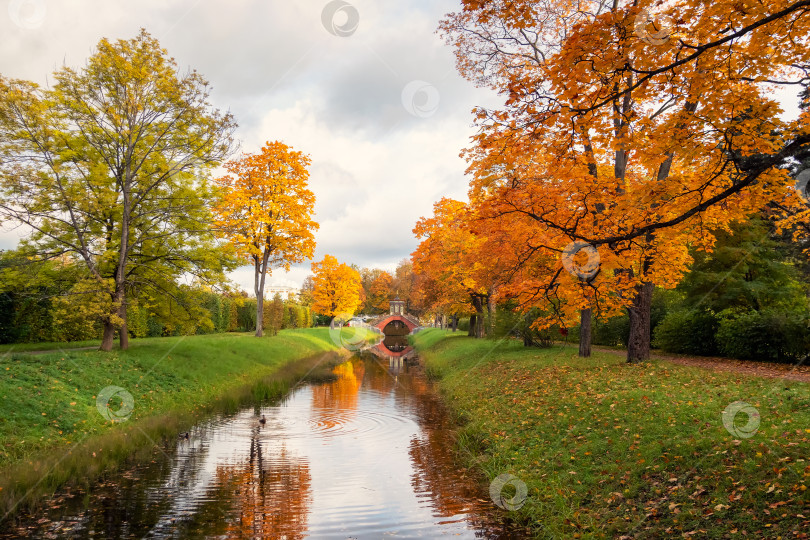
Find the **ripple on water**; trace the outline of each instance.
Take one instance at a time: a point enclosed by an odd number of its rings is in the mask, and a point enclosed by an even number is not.
[[[69,531],[71,537],[195,538],[199,537],[312,538],[475,538],[488,537],[509,538],[483,524],[480,517],[492,509],[476,480],[459,473],[453,460],[442,411],[423,380],[415,380],[404,370],[395,377],[380,363],[355,360],[336,369],[337,381],[298,388],[281,405],[251,408],[205,421],[191,429],[189,440],[173,441],[168,456],[158,452],[155,461],[126,471],[118,481],[95,487],[87,493],[87,507],[81,494],[76,496],[76,504],[50,509],[46,520],[36,515],[27,531],[33,536],[50,536],[54,530]],[[257,421],[262,414],[267,418],[263,426]]]

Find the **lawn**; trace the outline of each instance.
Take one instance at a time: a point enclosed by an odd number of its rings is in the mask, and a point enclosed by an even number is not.
[[[596,352],[590,359],[578,359],[576,347],[526,348],[516,341],[477,340],[433,328],[419,332],[413,339],[429,374],[438,379],[439,388],[461,424],[458,443],[466,457],[492,480],[503,473],[513,474],[529,487],[525,505],[508,513],[519,521],[529,523],[539,538],[574,538],[626,537],[631,538],[693,537],[698,538],[806,538],[810,525],[810,461],[810,385],[713,371],[656,361],[629,366],[614,354]],[[752,424],[745,412],[724,417],[723,410],[740,400],[752,406]]]

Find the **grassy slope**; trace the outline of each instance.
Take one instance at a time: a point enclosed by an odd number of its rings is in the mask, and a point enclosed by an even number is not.
[[[221,334],[132,340],[130,350],[105,353],[98,351],[62,351],[34,356],[14,353],[0,355],[0,508],[1,516],[18,501],[20,494],[37,485],[40,492],[80,477],[90,477],[116,465],[136,448],[146,446],[189,426],[197,418],[217,408],[277,394],[308,371],[311,366],[290,365],[291,361],[338,349],[331,339],[327,328],[282,331],[278,336],[258,339],[249,334]],[[134,409],[128,421],[114,424],[106,420],[97,409],[96,397],[102,389],[111,385],[122,387],[133,395]],[[120,402],[110,401],[111,410],[118,410]]]
[[[630,367],[609,353],[595,353],[591,359],[578,359],[575,348],[525,349],[515,341],[499,342],[455,336],[440,330],[424,330],[413,339],[430,374],[440,379],[439,387],[464,425],[458,439],[471,458],[491,479],[503,473],[513,473],[528,485],[530,497],[514,517],[531,523],[539,537],[611,537],[625,535],[634,538],[681,537],[685,532],[701,538],[801,537],[810,525],[810,454],[810,386],[685,367],[658,361]],[[752,438],[735,438],[723,426],[721,413],[732,401],[745,401],[757,408],[762,422]],[[737,425],[745,424],[746,415],[739,414]]]
[[[4,344],[0,345],[0,356],[17,353],[30,351],[63,350],[67,350],[88,347],[99,347],[102,340],[88,340],[86,341],[62,342],[44,342],[24,343]]]

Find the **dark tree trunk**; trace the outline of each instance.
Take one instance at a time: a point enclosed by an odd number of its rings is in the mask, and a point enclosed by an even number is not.
[[[129,346],[129,339],[126,318],[119,330],[119,341],[121,350],[126,350]]]
[[[473,294],[475,295],[471,295],[472,303],[476,312],[476,322],[473,335],[477,338],[481,338],[484,337],[484,305],[483,307],[484,300],[483,295]],[[471,319],[471,327],[473,326]]]
[[[638,288],[632,305],[628,308],[630,323],[630,331],[628,343],[627,358],[627,363],[636,363],[648,360],[650,356],[651,318],[651,304],[654,287],[652,283],[645,282]]]
[[[468,336],[475,336],[475,334],[477,323],[477,317],[474,313],[470,318],[470,322],[468,332]]]
[[[125,295],[123,283],[116,284],[116,290],[112,295],[113,306],[117,306],[113,312],[103,321],[103,335],[100,350],[105,351],[111,351],[113,347],[116,331],[119,330],[119,342],[122,349],[128,348],[128,335],[126,335],[126,316]],[[119,327],[114,321],[119,317],[123,322]]]
[[[111,351],[114,341],[116,329],[114,324],[109,320],[105,320],[103,323],[103,336],[101,345],[99,350],[106,351]]]
[[[591,357],[592,329],[592,308],[582,309],[581,312],[579,338],[579,357]]]
[[[127,322],[127,311],[125,294],[125,290],[122,285],[121,291],[119,297],[119,302],[118,315],[122,322],[119,331],[119,345],[121,350],[125,350],[129,348],[129,340]]]
[[[492,294],[488,294],[486,303],[487,307],[487,335],[494,335],[494,317],[495,309]]]
[[[456,332],[458,328],[458,315],[454,314],[451,319],[452,329],[453,332]]]

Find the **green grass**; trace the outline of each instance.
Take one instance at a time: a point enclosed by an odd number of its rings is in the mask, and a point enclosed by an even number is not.
[[[16,506],[23,494],[34,488],[25,501],[31,502],[66,482],[90,479],[116,466],[137,448],[152,450],[152,443],[170,437],[215,410],[232,409],[246,403],[279,395],[313,368],[315,362],[291,362],[339,349],[330,337],[328,328],[283,331],[275,337],[256,338],[249,334],[222,334],[132,340],[130,350],[108,352],[62,350],[40,355],[9,353],[0,358],[0,516]],[[97,396],[107,386],[120,386],[132,395],[134,407],[126,421],[110,422],[97,409]],[[122,402],[110,400],[111,411],[118,411]]]
[[[99,347],[102,340],[88,340],[86,341],[64,342],[46,342],[26,343],[6,344],[0,345],[0,356],[7,354],[11,354],[23,352],[37,351],[64,350],[89,347]],[[144,341],[140,339],[137,341]]]
[[[527,484],[529,496],[524,506],[510,515],[531,526],[539,538],[600,538],[604,537],[657,538],[689,537],[702,538],[804,538],[810,524],[810,385],[692,368],[659,361],[629,366],[614,354],[596,352],[590,359],[578,358],[575,346],[528,350],[516,341],[477,340],[440,330],[423,330],[413,340],[430,375],[438,379],[439,388],[461,424],[458,441],[469,461],[491,478],[511,472]],[[750,438],[732,436],[722,423],[722,410],[739,399],[753,405],[761,417],[758,431]],[[735,426],[744,424],[748,416],[739,414]]]

